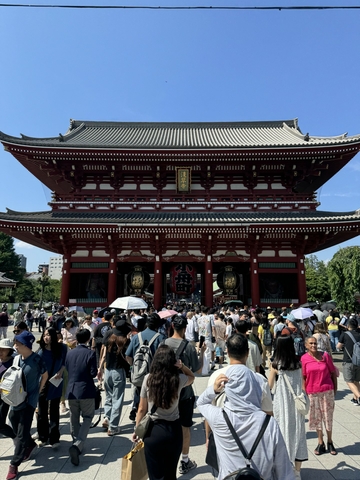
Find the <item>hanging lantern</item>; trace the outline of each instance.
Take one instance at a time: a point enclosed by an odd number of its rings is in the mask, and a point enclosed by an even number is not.
[[[234,267],[230,266],[226,266],[217,276],[217,283],[222,290],[224,294],[228,295],[232,295],[236,294],[239,286],[240,280],[238,273],[234,271]]]
[[[133,268],[133,269],[127,276],[127,283],[131,289],[131,293],[137,295],[141,295],[150,282],[150,277],[147,272],[142,269],[144,268],[138,265]]]
[[[181,263],[173,266],[170,271],[170,287],[172,292],[176,294],[183,295],[189,295],[194,292],[196,288],[197,278],[197,273],[195,267],[189,264]]]

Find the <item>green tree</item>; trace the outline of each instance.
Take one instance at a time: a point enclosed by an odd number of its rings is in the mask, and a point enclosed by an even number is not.
[[[58,302],[60,298],[61,288],[61,280],[50,279],[49,277],[45,276],[34,282],[34,290],[35,288],[34,295],[35,301],[39,303],[39,307],[41,307],[41,299],[42,303],[53,302]]]
[[[0,272],[4,272],[7,277],[13,280],[18,281],[22,279],[25,272],[23,268],[20,267],[19,263],[20,261],[18,256],[15,251],[13,238],[1,232],[0,233]]]
[[[327,267],[325,263],[317,258],[316,255],[310,255],[305,258],[305,270],[307,290],[307,295],[308,301],[317,301],[320,303],[324,302],[330,299],[331,293],[327,272]]]
[[[360,247],[355,246],[340,249],[332,258],[328,265],[328,276],[331,289],[331,295],[337,302],[338,307],[343,310],[352,310],[356,304],[354,296],[356,292],[360,292]]]
[[[23,303],[34,300],[35,286],[35,282],[27,279],[22,279],[18,284],[15,290],[14,297],[15,295],[15,302],[19,303]]]

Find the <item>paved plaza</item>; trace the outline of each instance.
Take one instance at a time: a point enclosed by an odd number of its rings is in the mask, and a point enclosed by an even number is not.
[[[126,388],[125,402],[121,419],[122,434],[115,437],[108,437],[105,431],[99,426],[91,430],[85,446],[84,453],[80,458],[80,464],[77,468],[71,464],[68,454],[68,449],[71,444],[71,439],[69,431],[69,414],[61,414],[61,445],[56,452],[49,446],[42,447],[34,451],[31,459],[20,465],[19,470],[20,478],[31,477],[32,480],[62,480],[75,473],[78,480],[99,480],[120,479],[121,469],[121,459],[130,450],[132,445],[130,440],[134,425],[129,419],[131,401],[130,384]],[[317,440],[314,432],[307,432],[309,456],[309,461],[303,464],[302,475],[302,480],[360,480],[360,406],[356,407],[350,402],[351,396],[341,375],[339,382],[339,390],[336,397],[335,419],[333,433],[334,443],[339,455],[333,456],[327,453],[317,458],[313,453]],[[195,425],[192,430],[192,439],[190,453],[191,459],[196,461],[198,467],[194,470],[185,475],[178,475],[184,480],[194,479],[201,480],[214,480],[211,469],[205,463],[205,436],[202,418],[197,410],[194,416]],[[1,438],[0,443],[0,466],[1,476],[5,479],[9,464],[13,451],[13,443],[11,439]],[[200,395],[207,385],[207,377],[197,377],[194,388],[196,395]],[[341,368],[341,355],[334,355],[337,366]],[[32,429],[35,433],[35,422]]]

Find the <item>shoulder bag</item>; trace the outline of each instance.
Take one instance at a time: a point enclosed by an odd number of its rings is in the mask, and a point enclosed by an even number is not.
[[[224,410],[222,410],[224,418],[228,426],[233,437],[245,459],[246,467],[239,469],[227,475],[223,480],[263,480],[259,473],[255,469],[251,468],[251,459],[260,441],[263,436],[271,417],[270,415],[266,415],[263,423],[259,433],[249,453],[246,450],[244,446],[233,427],[228,416]]]
[[[304,416],[308,414],[310,406],[310,402],[309,397],[305,394],[307,393],[303,392],[299,395],[296,395],[294,391],[286,374],[284,373],[283,372],[283,376],[287,385],[287,386],[291,393],[293,397],[295,404],[295,406],[299,413]]]
[[[154,404],[150,412],[147,412],[145,416],[141,419],[137,426],[136,426],[134,431],[137,437],[143,440],[150,426],[151,422],[153,422],[151,415],[153,415],[157,409],[157,408]]]

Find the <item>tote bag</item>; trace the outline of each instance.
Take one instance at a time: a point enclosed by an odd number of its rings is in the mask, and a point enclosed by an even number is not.
[[[144,443],[141,441],[139,441],[128,454],[123,457],[122,461],[121,480],[147,480],[148,476],[147,467],[145,458]]]

